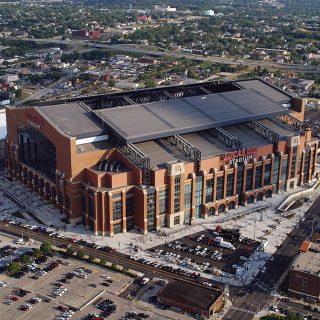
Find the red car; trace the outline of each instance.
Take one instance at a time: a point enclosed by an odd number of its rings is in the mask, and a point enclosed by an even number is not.
[[[15,296],[9,296],[9,299],[13,301],[19,301],[19,298]]]
[[[19,309],[23,311],[29,310],[28,309],[28,308],[24,306],[20,306],[20,308]]]
[[[63,312],[67,310],[68,309],[60,305],[56,308],[60,311]]]

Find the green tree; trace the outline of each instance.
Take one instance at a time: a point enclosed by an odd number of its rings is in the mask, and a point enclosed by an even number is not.
[[[117,269],[118,271],[117,265],[113,263],[112,262],[111,269],[116,271]]]
[[[88,258],[91,263],[94,263],[95,261],[95,257],[93,255],[89,255],[89,258]]]
[[[23,255],[20,259],[21,263],[24,264],[29,264],[31,260],[30,258],[31,257],[27,255]]]
[[[85,255],[83,251],[81,250],[77,252],[77,257],[81,259],[83,259]]]
[[[35,248],[33,251],[33,256],[36,258],[40,257],[42,254],[40,249],[39,248]]]
[[[108,81],[108,87],[114,87],[116,83],[115,80],[111,79]]]
[[[74,251],[72,247],[68,247],[66,251],[67,255],[72,256],[74,253]]]
[[[127,274],[127,273],[129,270],[129,268],[125,267],[123,267],[122,272],[123,274]]]
[[[20,88],[16,90],[15,93],[15,94],[17,98],[21,98],[22,94],[22,89]]]
[[[105,266],[107,261],[106,260],[105,258],[101,258],[100,261],[100,265]]]
[[[49,241],[45,241],[41,244],[40,249],[41,253],[46,254],[48,254],[52,252],[52,246],[50,242]]]
[[[21,270],[21,266],[20,262],[13,262],[8,265],[7,270],[8,274],[11,275],[15,274]]]

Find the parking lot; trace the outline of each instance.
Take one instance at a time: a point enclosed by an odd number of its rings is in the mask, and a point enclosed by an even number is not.
[[[175,315],[174,311],[160,309],[149,303],[139,299],[131,301],[124,298],[124,294],[127,288],[132,286],[133,278],[96,265],[72,259],[65,259],[58,255],[51,257],[44,256],[37,258],[24,267],[22,272],[18,273],[17,277],[8,277],[5,272],[0,273],[0,314],[6,314],[6,320],[15,319],[57,319],[61,320],[86,319],[90,320],[111,319],[173,319]],[[25,252],[32,249],[29,243],[16,244],[17,238],[0,234],[0,249],[9,245],[18,251]],[[37,243],[33,243],[32,247],[38,247]],[[139,285],[140,289],[144,287]]]
[[[246,238],[241,238],[237,229],[222,229],[214,230],[208,229],[199,232],[149,249],[154,253],[154,257],[171,262],[173,262],[181,266],[185,266],[196,271],[203,271],[208,273],[221,274],[227,273],[234,274],[236,273],[237,266],[241,267],[259,246],[261,242]],[[217,242],[222,239],[224,246],[226,247],[222,247],[222,243]],[[247,268],[251,266],[247,264]]]

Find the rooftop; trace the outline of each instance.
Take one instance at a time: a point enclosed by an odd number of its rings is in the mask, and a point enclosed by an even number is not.
[[[126,143],[133,143],[162,138],[172,135],[183,134],[199,131],[222,126],[228,126],[249,121],[262,119],[287,113],[288,109],[268,99],[260,93],[252,90],[238,90],[234,91],[196,96],[127,106],[110,108],[94,111],[106,124],[119,134]]]
[[[209,82],[187,85],[163,87],[130,91],[101,95],[91,96],[44,102],[40,103],[37,109],[59,129],[68,134],[77,138],[83,138],[101,135],[104,129],[125,143],[139,143],[175,135],[181,135],[194,133],[218,127],[231,126],[249,121],[274,118],[278,115],[288,113],[292,97],[280,90],[259,79],[221,83]],[[281,135],[286,133],[286,129],[282,129]]]
[[[158,297],[162,297],[170,300],[193,308],[197,308],[203,310],[209,310],[213,303],[219,298],[222,293],[213,289],[200,286],[176,280],[169,283],[158,292]]]
[[[55,105],[43,106],[36,107],[37,111],[46,116],[61,130],[66,133],[70,135],[79,139],[89,137],[100,135],[103,131],[102,126],[98,124],[96,119],[92,116],[91,111],[87,109],[82,105],[78,103],[67,103]]]
[[[318,243],[312,242],[310,247],[309,247],[307,251],[301,251],[297,258],[292,266],[292,269],[295,270],[312,274],[320,276],[320,243]]]

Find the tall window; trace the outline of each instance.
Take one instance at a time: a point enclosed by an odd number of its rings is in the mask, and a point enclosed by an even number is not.
[[[174,180],[175,184],[174,189],[174,213],[179,212],[180,210],[180,184],[181,180],[180,176],[176,176]]]
[[[247,168],[246,177],[246,191],[248,191],[252,190],[253,184],[253,168],[249,168],[248,170]]]
[[[275,155],[274,162],[274,168],[273,173],[272,184],[275,184],[277,187],[277,184],[279,180],[279,173],[280,161],[280,157],[279,155]]]
[[[147,193],[147,227],[148,231],[153,231],[155,228],[155,193],[154,189],[150,189]]]
[[[198,206],[202,204],[203,188],[203,177],[201,176],[197,176],[196,178],[196,182],[195,199],[195,205]]]
[[[126,217],[133,216],[134,214],[134,197],[130,196],[132,197],[127,197],[126,200]]]
[[[265,164],[264,180],[264,185],[267,186],[265,185],[270,185],[271,171],[271,163],[267,163],[268,164]]]
[[[121,200],[117,200],[115,201],[114,201],[112,205],[113,205],[113,220],[118,220],[122,218],[122,202]]]
[[[213,189],[214,179],[212,178],[207,180],[206,181],[206,203],[211,202],[213,202]]]
[[[301,169],[302,164],[302,160],[303,154],[301,153],[300,152],[299,157],[297,171],[297,175],[300,175],[301,173],[302,167]]]
[[[228,174],[227,177],[227,188],[226,193],[227,191],[227,197],[231,196],[233,195],[234,187],[234,174]]]
[[[89,217],[93,219],[94,219],[94,199],[91,197],[89,197]]]
[[[196,182],[195,199],[195,214],[196,218],[199,218],[201,214],[201,209],[203,193],[203,176],[197,176],[196,178]]]
[[[262,186],[262,166],[257,166],[256,168],[255,183],[255,189],[261,188]]]
[[[55,182],[56,158],[56,149],[54,145],[39,131],[31,127],[27,127],[23,128],[18,128],[19,147],[20,157],[20,161],[35,169],[39,171],[46,176]]]
[[[297,147],[293,147],[292,158],[292,162],[290,174],[290,178],[293,178],[294,176],[296,165],[297,151]]]
[[[303,168],[304,176],[304,183],[308,182],[309,170],[310,163],[311,151],[307,151],[307,149],[305,155],[304,170]]]
[[[236,189],[236,194],[241,194],[243,186],[243,178],[244,168],[241,164],[241,166],[238,166],[237,171]]]
[[[288,163],[288,159],[283,159],[282,162],[281,180],[284,181],[288,180],[287,179],[287,171]]]
[[[186,184],[184,187],[184,207],[185,209],[189,209],[191,208],[192,194],[192,185],[190,184]]]
[[[217,183],[216,196],[216,200],[218,200],[223,199],[224,195],[224,176],[219,176],[221,177],[217,177]]]
[[[163,190],[159,192],[159,213],[160,215],[168,213],[168,194],[167,190]]]

